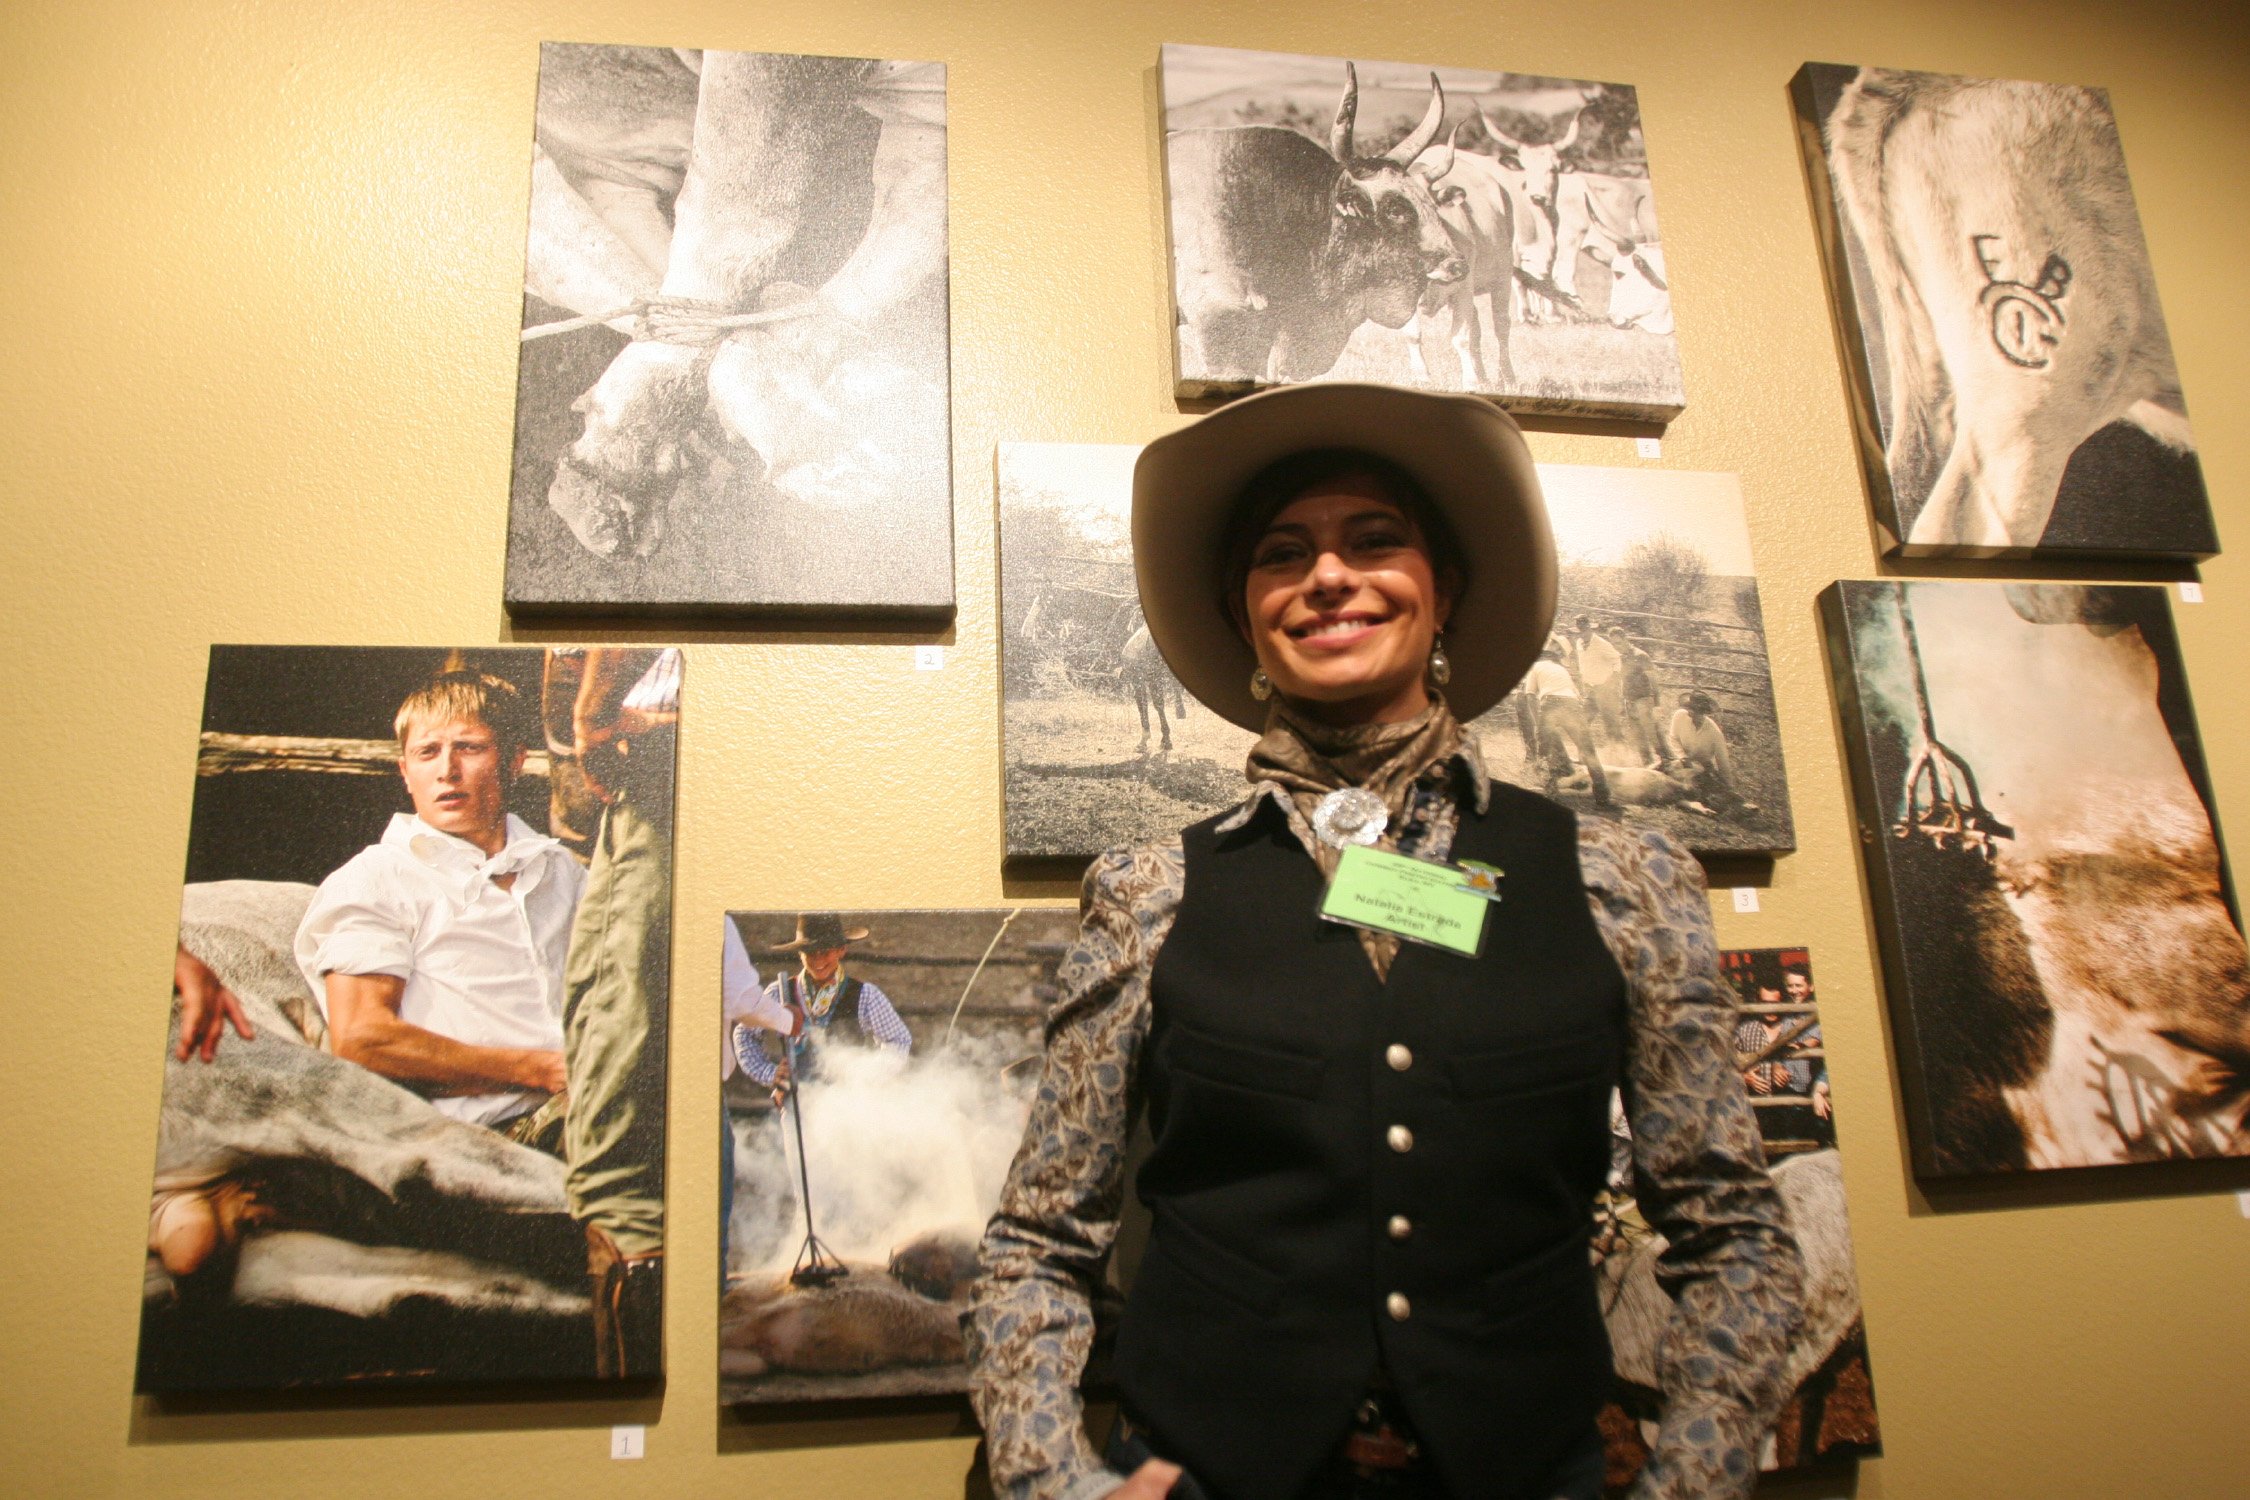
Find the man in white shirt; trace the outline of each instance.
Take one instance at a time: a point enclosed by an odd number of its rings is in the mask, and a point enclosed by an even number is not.
[[[1624,739],[1622,689],[1623,660],[1618,650],[1593,627],[1590,617],[1581,614],[1577,618],[1573,648],[1577,663],[1578,677],[1593,723],[1606,738],[1616,740]]]
[[[563,1048],[564,964],[586,875],[562,846],[505,811],[508,791],[526,756],[525,716],[510,683],[484,674],[447,671],[408,697],[395,716],[400,770],[415,812],[395,815],[380,840],[324,880],[296,933],[295,957],[324,1009],[334,1053],[424,1095],[444,1114],[534,1143],[560,1117],[567,1078]]]
[[[1566,648],[1558,641],[1551,638],[1525,679],[1524,690],[1535,705],[1542,744],[1548,748],[1546,790],[1552,796],[1560,779],[1554,769],[1556,760],[1566,772],[1569,761],[1561,746],[1566,739],[1585,765],[1595,808],[1603,811],[1614,806],[1607,776],[1597,754],[1583,699],[1562,662]]]

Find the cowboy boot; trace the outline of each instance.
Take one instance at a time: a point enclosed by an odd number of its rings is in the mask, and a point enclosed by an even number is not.
[[[649,1379],[662,1373],[662,1298],[663,1256],[661,1251],[627,1258],[603,1229],[589,1223],[585,1229],[592,1300],[596,1374],[603,1379]]]

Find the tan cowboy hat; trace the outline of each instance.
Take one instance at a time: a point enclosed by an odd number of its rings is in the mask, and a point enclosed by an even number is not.
[[[1553,625],[1558,563],[1531,453],[1512,417],[1481,398],[1370,384],[1324,382],[1271,390],[1233,403],[1147,445],[1134,468],[1132,536],[1141,604],[1154,641],[1180,683],[1216,713],[1252,731],[1263,730],[1267,710],[1248,690],[1256,658],[1220,601],[1228,522],[1245,484],[1267,466],[1294,453],[1325,448],[1361,449],[1396,463],[1418,480],[1458,538],[1469,577],[1445,630],[1453,671],[1445,698],[1464,722],[1497,704],[1529,669]]]
[[[789,942],[773,945],[771,952],[795,952],[818,951],[845,947],[869,938],[869,930],[864,928],[847,929],[837,913],[804,913],[797,916],[795,937]]]

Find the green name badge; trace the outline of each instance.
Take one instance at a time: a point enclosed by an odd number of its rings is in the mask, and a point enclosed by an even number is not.
[[[1357,845],[1344,847],[1336,872],[1321,905],[1319,915],[1328,920],[1381,931],[1474,958],[1478,953],[1490,900],[1464,887],[1461,869]]]

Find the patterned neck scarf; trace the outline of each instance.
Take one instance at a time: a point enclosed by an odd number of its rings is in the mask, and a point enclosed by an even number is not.
[[[1458,752],[1463,741],[1461,727],[1441,697],[1433,694],[1429,708],[1414,718],[1399,722],[1338,727],[1320,724],[1295,711],[1277,697],[1271,706],[1265,732],[1250,752],[1245,772],[1252,783],[1271,782],[1288,794],[1308,826],[1320,799],[1343,786],[1360,786],[1382,798],[1390,820],[1376,847],[1392,849],[1405,825],[1413,786],[1425,770]],[[1325,876],[1332,876],[1341,851],[1316,841],[1314,855]]]
[[[1270,782],[1288,795],[1307,831],[1309,848],[1325,879],[1333,877],[1342,851],[1308,835],[1315,807],[1330,792],[1345,786],[1361,786],[1382,798],[1390,819],[1375,847],[1395,851],[1408,825],[1414,788],[1425,772],[1462,749],[1462,729],[1441,697],[1433,694],[1429,709],[1405,722],[1335,727],[1314,722],[1274,699],[1264,735],[1251,749],[1245,772],[1252,783]],[[1402,941],[1393,934],[1362,929],[1356,934],[1379,980],[1386,982]]]

